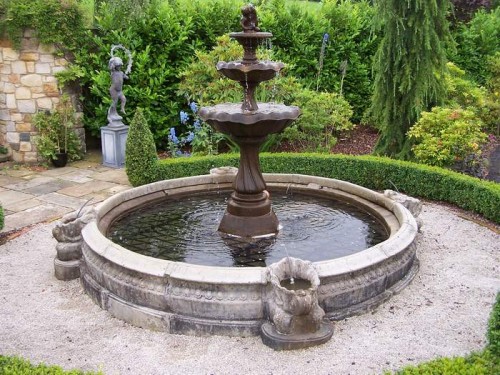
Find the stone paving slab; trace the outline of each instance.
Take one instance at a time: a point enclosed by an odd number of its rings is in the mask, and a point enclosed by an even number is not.
[[[76,210],[80,208],[87,203],[88,199],[78,198],[60,194],[56,192],[53,192],[48,194],[42,195],[37,198],[41,201],[52,204],[69,208]],[[93,200],[89,202],[90,204]]]
[[[34,198],[33,194],[28,194],[21,192],[10,190],[5,190],[7,191],[0,192],[0,203],[5,207],[10,207],[11,205],[16,203],[22,201]]]
[[[81,169],[91,169],[95,172],[100,172],[111,171],[115,169],[102,165],[102,158],[99,158],[99,160],[82,160],[74,162],[72,162],[71,166]]]
[[[60,179],[53,181],[26,189],[23,190],[23,192],[28,193],[35,195],[43,195],[58,191],[65,188],[70,187],[76,184],[69,181],[59,180]]]
[[[27,210],[9,215],[5,217],[5,226],[3,231],[18,229],[35,224],[55,220],[67,213],[72,211],[74,211],[70,208],[49,204],[43,204]]]
[[[8,175],[12,177],[22,177],[30,175],[32,175],[34,172],[30,170],[26,169],[9,169],[5,171],[7,175]]]
[[[43,203],[39,200],[35,198],[30,198],[32,199],[28,199],[20,201],[9,203],[8,203],[3,207],[13,213],[20,212],[37,206]]]
[[[78,168],[66,166],[67,167],[60,168],[56,168],[47,170],[40,173],[40,175],[44,176],[57,177],[61,176],[62,175],[72,172],[80,170]]]
[[[26,180],[22,178],[9,176],[10,175],[1,175],[0,178],[0,186],[3,186],[16,184],[21,182],[25,182]]]
[[[86,195],[80,198],[86,200],[92,199],[89,201],[89,205],[92,206],[97,204],[103,201],[112,195],[108,194],[106,194],[102,192],[101,192],[97,194],[95,193]]]
[[[52,177],[44,176],[38,176],[26,181],[4,186],[5,188],[18,191],[22,191],[28,189],[51,182],[55,181],[56,179]]]
[[[76,170],[69,173],[58,176],[59,179],[65,180],[78,183],[86,183],[94,180],[90,176],[95,172],[91,170],[81,169],[76,169]]]
[[[58,193],[74,197],[82,197],[86,195],[98,192],[117,186],[118,184],[102,181],[92,181],[85,183],[65,188],[58,191]]]
[[[124,169],[117,169],[113,170],[104,172],[98,172],[91,175],[92,178],[96,180],[112,182],[117,183],[123,185],[130,185],[129,181]]]

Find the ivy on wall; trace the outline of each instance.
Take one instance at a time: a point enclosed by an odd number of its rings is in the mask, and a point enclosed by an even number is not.
[[[84,21],[80,7],[76,0],[0,0],[0,33],[12,41],[15,48],[19,48],[23,34],[25,29],[31,29],[42,44],[54,44],[59,51],[64,52],[70,52],[77,48],[83,37],[85,32]]]

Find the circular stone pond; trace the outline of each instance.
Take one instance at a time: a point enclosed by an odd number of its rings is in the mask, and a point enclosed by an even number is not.
[[[353,184],[338,180],[302,175],[268,174],[264,177],[282,227],[278,236],[245,242],[233,237],[219,234],[216,229],[225,207],[226,192],[230,191],[234,174],[215,174],[163,181],[135,188],[115,195],[98,206],[96,219],[84,227],[80,272],[84,288],[94,301],[117,317],[137,326],[183,334],[219,334],[237,336],[258,335],[266,314],[269,285],[268,266],[289,255],[311,261],[319,276],[318,301],[329,319],[339,319],[374,307],[408,284],[418,268],[414,242],[417,230],[415,219],[402,205],[383,195]],[[136,220],[146,216],[148,232]],[[179,225],[166,226],[176,216]]]

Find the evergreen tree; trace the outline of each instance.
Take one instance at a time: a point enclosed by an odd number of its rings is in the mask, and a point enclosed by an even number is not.
[[[446,18],[450,5],[449,0],[378,0],[377,5],[376,25],[383,29],[383,36],[374,59],[375,84],[371,112],[382,133],[374,153],[408,159],[412,145],[406,136],[407,131],[418,119],[422,111],[429,110],[431,106],[439,104],[445,93],[443,75],[446,68],[445,43],[449,38],[448,22]]]

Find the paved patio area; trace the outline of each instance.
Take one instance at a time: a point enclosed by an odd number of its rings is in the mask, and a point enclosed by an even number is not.
[[[116,169],[106,167],[101,164],[101,156],[99,152],[95,151],[89,153],[84,160],[71,163],[62,168],[31,168],[5,163],[0,163],[0,201],[4,209],[5,217],[5,226],[2,232],[7,232],[20,229],[34,224],[56,220],[67,213],[78,209],[84,205],[95,205],[113,194],[131,188],[124,168]]]

